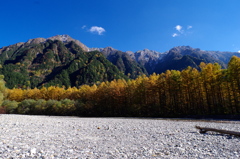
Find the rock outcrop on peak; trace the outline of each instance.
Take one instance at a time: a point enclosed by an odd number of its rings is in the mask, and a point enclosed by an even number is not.
[[[63,42],[64,43],[68,43],[72,41],[76,43],[78,45],[84,50],[82,51],[88,52],[89,50],[89,48],[78,40],[72,38],[68,35],[58,35],[48,38],[49,39],[55,41],[53,40],[58,40]]]
[[[27,44],[37,44],[45,42],[47,40],[44,38],[37,38],[33,39],[29,39],[26,43]]]

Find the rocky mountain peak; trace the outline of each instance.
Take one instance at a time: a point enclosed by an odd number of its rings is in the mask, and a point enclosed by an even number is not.
[[[109,52],[113,52],[117,51],[117,50],[111,47],[107,47],[103,49],[104,51]]]
[[[54,40],[58,40],[64,42],[62,43],[67,43],[73,41],[74,42],[82,48],[84,52],[85,51],[88,52],[89,50],[89,48],[78,40],[76,40],[72,38],[68,35],[64,34],[65,35],[57,35],[49,38],[47,39]]]
[[[144,50],[140,50],[135,53],[138,54],[147,55],[145,54],[158,56],[162,53],[156,51],[147,49],[142,49]]]
[[[146,48],[142,50],[145,52],[149,52],[150,50]]]
[[[183,53],[189,51],[202,51],[198,48],[193,48],[189,46],[178,46],[176,47],[175,47],[169,50],[169,52],[176,52]]]
[[[70,42],[75,40],[68,35],[64,34],[65,35],[57,35],[49,38],[47,39],[53,40],[57,40],[61,41],[65,43]]]
[[[103,53],[105,55],[109,55],[109,54],[117,52],[118,50],[115,49],[109,46],[110,47],[100,48],[90,48],[89,51],[99,51]]]
[[[58,35],[51,37],[44,39],[46,38],[40,38],[30,39],[26,42],[24,42],[26,43],[22,42],[12,45],[9,46],[15,46],[19,47],[23,45],[23,46],[27,46],[33,44],[38,44],[46,42],[48,40],[54,40],[52,41],[58,40],[63,42],[64,43],[68,43],[72,41],[76,43],[78,45],[84,50],[82,51],[88,52],[89,50],[89,48],[78,40],[76,40],[72,38],[68,35],[64,34],[65,35]]]
[[[37,38],[33,39],[29,39],[26,43],[27,44],[38,44],[46,41],[46,39],[44,38]]]
[[[139,61],[144,61],[148,62],[150,59],[156,61],[161,55],[161,53],[159,52],[147,49],[143,49],[145,50],[142,50],[135,52],[135,56],[138,62]]]

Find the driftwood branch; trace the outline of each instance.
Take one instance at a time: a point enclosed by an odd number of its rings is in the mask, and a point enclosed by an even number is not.
[[[205,127],[195,126],[196,129],[199,129],[199,132],[202,133],[206,133],[208,131],[219,132],[217,133],[232,135],[240,137],[240,132],[231,131],[219,129]]]

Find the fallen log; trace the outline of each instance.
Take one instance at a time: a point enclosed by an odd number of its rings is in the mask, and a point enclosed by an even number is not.
[[[199,132],[202,133],[206,133],[208,131],[219,132],[217,133],[232,135],[240,137],[240,132],[231,131],[219,129],[205,127],[195,126],[196,129],[199,129]]]

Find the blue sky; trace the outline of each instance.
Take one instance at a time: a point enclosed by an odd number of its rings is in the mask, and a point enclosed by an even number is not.
[[[204,50],[225,51],[240,51],[240,15],[239,10],[240,4],[240,0],[9,0],[1,2],[0,16],[1,20],[0,31],[0,48],[6,46],[20,42],[25,42],[29,39],[40,37],[46,38],[57,35],[67,34],[74,38],[79,40],[89,47],[105,47],[109,46],[124,51],[138,51],[146,48],[160,52],[164,52],[176,46],[186,45]]]

